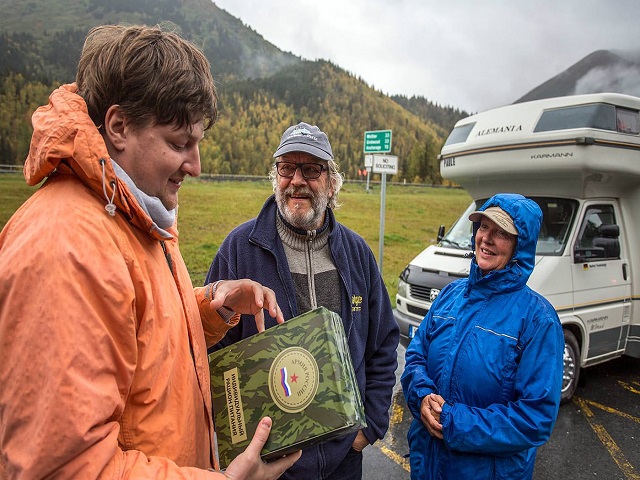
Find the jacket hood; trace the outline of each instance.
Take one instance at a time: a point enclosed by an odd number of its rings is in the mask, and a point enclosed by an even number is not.
[[[78,87],[74,84],[66,84],[51,92],[48,105],[39,107],[32,116],[33,133],[29,153],[24,165],[23,171],[27,184],[34,186],[56,171],[65,174],[74,174],[88,187],[104,200],[105,206],[112,202],[135,225],[156,238],[163,239],[153,221],[136,200],[132,191],[116,175],[104,139],[90,117],[84,99],[76,93]]]
[[[33,132],[29,153],[24,166],[25,179],[29,185],[35,185],[55,171],[62,163],[66,163],[74,172],[87,181],[98,180],[101,188],[101,178],[102,174],[100,160],[110,158],[106,145],[101,135],[89,116],[86,104],[82,98],[75,93],[77,89],[74,83],[57,88],[50,96],[48,105],[39,107],[32,116]],[[108,181],[115,180],[115,174],[109,162],[106,166]]]
[[[504,270],[515,271],[520,279],[519,284],[523,279],[525,284],[532,272],[535,264],[535,251],[542,220],[542,211],[536,202],[519,194],[496,194],[487,200],[478,211],[483,211],[492,206],[497,206],[501,208],[511,216],[518,231],[516,247],[512,258]],[[474,221],[471,241],[472,249],[475,253],[475,236],[480,224]],[[475,275],[481,275],[474,255],[471,268]]]

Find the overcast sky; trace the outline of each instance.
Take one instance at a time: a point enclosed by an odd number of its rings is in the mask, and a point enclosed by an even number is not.
[[[280,49],[309,60],[324,59],[329,60],[386,94],[420,95],[443,106],[451,106],[470,112],[477,112],[511,103],[596,50],[640,50],[640,0],[313,0],[213,0],[216,5],[238,18]]]

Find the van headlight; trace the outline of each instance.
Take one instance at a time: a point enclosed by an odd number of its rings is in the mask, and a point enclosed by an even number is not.
[[[406,282],[400,278],[398,282],[397,293],[397,295],[402,296],[400,297],[408,298],[408,293],[409,289],[408,286],[409,286],[407,282]]]

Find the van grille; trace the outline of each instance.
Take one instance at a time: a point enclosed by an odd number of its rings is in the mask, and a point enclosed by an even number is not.
[[[430,300],[431,287],[421,286],[423,285],[418,285],[410,284],[410,295],[414,298],[422,301],[429,302]]]

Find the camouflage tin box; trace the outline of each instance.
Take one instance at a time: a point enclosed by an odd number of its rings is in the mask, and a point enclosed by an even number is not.
[[[363,406],[360,396],[341,319],[337,314],[321,307],[289,320],[279,325],[210,354],[211,385],[220,464],[224,468],[247,447],[261,418],[269,415],[273,421],[272,431],[262,453],[262,459],[268,460],[362,428],[366,425]]]

